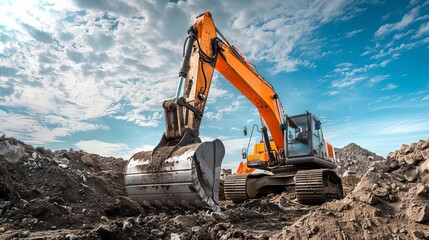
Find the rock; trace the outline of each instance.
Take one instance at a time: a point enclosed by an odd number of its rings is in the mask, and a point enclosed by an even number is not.
[[[109,221],[109,219],[105,216],[101,216],[101,218],[99,218],[103,221]]]
[[[217,211],[213,212],[209,215],[213,218],[214,221],[222,221],[226,220],[227,216],[224,213],[220,212],[215,212]]]
[[[424,160],[429,160],[429,149],[425,149],[427,150],[421,151],[422,156]]]
[[[392,160],[396,159],[396,152],[390,152],[387,156],[387,160]]]
[[[151,235],[156,236],[154,237],[158,237],[160,238],[164,236],[166,234],[162,231],[157,229],[152,229],[151,231]]]
[[[388,196],[390,191],[387,189],[383,187],[378,187],[373,190],[372,191],[372,192],[375,196],[382,197]]]
[[[390,172],[398,169],[399,168],[399,164],[398,160],[394,159],[392,159],[391,161],[390,159],[389,169],[388,171]]]
[[[378,200],[377,199],[373,194],[369,193],[364,193],[366,194],[362,194],[360,198],[361,201],[370,205],[374,205],[378,203]]]
[[[422,203],[420,204],[413,204],[407,208],[407,215],[411,220],[415,222],[422,223],[428,220],[429,220],[429,207],[427,203],[420,202]]]
[[[5,228],[4,227],[0,227],[0,233],[1,233],[5,232]]]
[[[0,209],[6,209],[10,207],[11,206],[11,202],[9,201],[4,201],[0,203]]]
[[[418,151],[414,153],[413,157],[416,162],[420,162],[420,161],[424,160],[423,156],[421,152],[422,151]]]
[[[102,224],[94,230],[102,239],[112,239],[112,233],[115,231],[108,225],[106,225]]]
[[[419,143],[418,143],[416,148],[419,150],[424,150],[428,148],[429,148],[429,139],[425,141],[424,140],[420,140]]]
[[[124,220],[122,226],[123,224],[122,231],[126,231],[133,228],[131,227],[133,226],[131,222],[127,220]]]
[[[402,154],[402,156],[397,158],[400,166],[407,164],[406,163],[404,156]]]
[[[414,155],[415,154],[412,153],[405,155],[403,158],[405,162],[406,163],[410,165],[414,165],[415,162]]]
[[[59,165],[58,163],[58,166],[64,169],[68,168],[69,167],[65,164],[60,163]]]
[[[4,157],[5,160],[11,163],[16,163],[22,159],[25,155],[25,149],[17,140],[13,139],[7,139],[3,140],[0,143],[0,155]]]
[[[416,179],[418,175],[418,169],[411,169],[404,174],[405,179],[409,182],[414,182]]]
[[[400,182],[405,182],[406,180],[403,174],[401,174],[394,172],[391,176],[392,178]]]
[[[392,188],[392,186],[387,182],[381,182],[379,183],[381,187],[386,189],[390,191]]]
[[[68,234],[64,237],[66,237],[66,239],[70,240],[79,239],[79,237],[77,235],[73,234]]]
[[[416,188],[416,195],[420,196],[424,195],[429,192],[429,186],[419,183],[417,183]]]
[[[25,238],[30,236],[31,232],[27,230],[25,230],[18,233],[19,237],[21,237]]]
[[[186,240],[186,237],[183,233],[179,235],[180,234],[175,233],[171,233],[170,240]]]
[[[429,172],[429,159],[427,160],[425,160],[419,167],[420,174],[421,173]]]
[[[399,150],[401,154],[406,154],[405,151],[407,149],[409,149],[409,145],[405,144],[403,144],[400,148]]]
[[[414,231],[413,233],[414,237],[416,237],[418,239],[425,239],[425,237],[423,233],[419,231]]]
[[[59,159],[55,157],[53,160],[59,165],[66,165],[66,167],[69,163],[69,160],[66,158],[61,158]]]
[[[90,154],[85,154],[81,157],[81,161],[87,166],[92,167],[94,165],[94,161],[92,159],[89,155]]]
[[[419,142],[417,144],[416,149],[420,151],[423,150],[422,147],[422,145],[426,142],[423,140],[419,140]]]
[[[403,154],[408,154],[413,152],[417,144],[418,143],[413,143],[409,145],[404,149]]]

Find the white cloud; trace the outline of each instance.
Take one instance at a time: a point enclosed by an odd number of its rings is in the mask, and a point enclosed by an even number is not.
[[[391,90],[395,89],[399,87],[397,84],[392,83],[388,83],[385,87],[381,89],[382,91]]]
[[[410,30],[404,33],[396,33],[393,37],[394,40],[398,40],[413,33],[414,31],[415,30],[411,29]]]
[[[231,131],[240,131],[240,129],[236,127],[231,127]]]
[[[338,94],[340,92],[336,90],[332,90],[334,91],[328,91],[328,92],[323,95],[326,95],[333,96]]]
[[[67,118],[57,115],[46,115],[35,117],[31,113],[24,114],[14,113],[10,113],[0,110],[0,131],[10,136],[16,137],[30,144],[41,144],[59,142],[58,138],[68,136],[74,132],[94,130],[97,129],[107,129],[106,126],[99,125]]]
[[[90,153],[96,153],[102,156],[106,156],[123,157],[124,152],[126,152],[129,148],[126,144],[120,143],[113,143],[105,142],[97,140],[89,140],[85,141],[80,141],[74,144],[78,147],[78,148]]]
[[[118,143],[106,142],[98,140],[92,139],[93,140],[88,140],[76,142],[74,145],[80,149],[89,153],[94,153],[98,154],[102,156],[108,156],[121,157],[126,160],[136,153],[142,151],[152,151],[155,147],[155,145],[144,144],[140,146],[132,148],[127,145],[128,144]]]
[[[363,29],[356,29],[358,30],[354,30],[350,32],[347,32],[346,34],[347,38],[350,38],[355,36],[359,33],[363,31]]]
[[[395,23],[391,23],[380,26],[380,28],[376,31],[375,36],[378,37],[382,37],[394,31],[402,30],[414,22],[417,16],[419,11],[419,7],[415,7],[411,11],[404,15],[401,21]]]
[[[383,81],[389,78],[391,76],[389,75],[377,75],[373,77],[370,80],[370,84],[375,84],[379,82]]]
[[[352,86],[366,79],[365,77],[346,77],[346,78],[339,80],[335,80],[331,82],[332,87],[341,88]]]
[[[208,119],[209,120],[218,121],[222,120],[222,114],[221,112],[217,112],[215,113],[210,111],[206,111],[204,114],[204,118]]]
[[[387,65],[388,64],[392,61],[389,59],[385,59],[387,60],[383,60],[379,65],[381,67],[386,67]],[[395,55],[393,55],[391,56],[395,57]]]
[[[384,135],[389,135],[404,134],[418,132],[423,132],[428,130],[429,128],[429,123],[426,121],[419,119],[410,119],[405,121],[399,120],[394,120],[387,122],[379,123],[375,123],[373,124],[374,128],[367,128],[370,129],[365,135],[371,136]]]
[[[336,65],[337,68],[344,67],[351,67],[354,65],[352,63],[346,62],[345,63],[341,63]]]
[[[425,96],[420,100],[424,101],[429,100],[429,95],[427,95]]]
[[[417,32],[415,36],[416,38],[420,37],[429,33],[429,22],[425,22],[427,23],[422,24]]]

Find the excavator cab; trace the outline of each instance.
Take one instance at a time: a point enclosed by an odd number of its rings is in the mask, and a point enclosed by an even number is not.
[[[320,120],[318,120],[317,116],[309,112],[306,112],[302,114],[291,116],[286,116],[286,120],[285,137],[286,141],[285,145],[287,150],[286,155],[287,162],[294,165],[309,164],[316,167],[324,167],[332,169],[336,167],[333,147],[328,143],[324,139]]]
[[[309,141],[308,141],[311,137],[310,131],[308,131],[309,127],[308,122],[308,117],[306,113],[301,115],[295,116],[288,118],[287,143],[287,157],[304,156],[308,156],[311,152]]]

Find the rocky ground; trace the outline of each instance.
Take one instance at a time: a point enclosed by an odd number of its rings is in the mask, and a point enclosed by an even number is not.
[[[308,206],[297,203],[291,189],[279,195],[272,195],[238,204],[222,202],[223,211],[219,212],[204,211],[192,213],[169,215],[147,215],[127,197],[123,185],[123,171],[125,163],[123,159],[108,158],[75,150],[52,151],[42,148],[36,148],[12,138],[1,137],[0,145],[0,239],[262,239],[429,239],[429,140],[402,146],[400,150],[390,154],[386,160],[353,144],[336,150],[340,166],[339,171],[347,188],[350,192],[344,199],[317,206]]]
[[[429,239],[429,140],[402,146],[399,150],[389,154],[387,160],[374,163],[365,174],[353,190],[344,199],[324,204],[319,208],[314,210],[293,224],[284,228],[281,234],[277,235],[277,239],[366,239]]]

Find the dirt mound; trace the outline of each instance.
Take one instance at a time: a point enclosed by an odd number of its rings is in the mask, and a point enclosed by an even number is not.
[[[386,159],[376,154],[365,149],[354,143],[352,143],[342,148],[336,148],[335,151],[337,162],[338,167],[337,168],[337,173],[341,176],[354,175],[358,178],[362,177],[374,162],[382,161]]]
[[[403,145],[400,150],[389,154],[386,162],[377,162],[368,170],[354,190],[344,199],[324,204],[318,209],[313,211],[292,225],[284,228],[282,234],[276,235],[277,239],[287,238],[292,239],[408,239],[429,239],[429,140],[407,145]]]
[[[354,188],[359,182],[362,177],[371,166],[375,163],[381,161],[386,161],[383,157],[379,156],[374,153],[367,150],[354,143],[351,143],[346,146],[342,148],[336,148],[335,151],[337,162],[337,173],[342,179],[344,192],[347,194],[354,189]]]
[[[25,229],[31,231],[51,230],[65,228],[88,228],[102,216],[110,217],[135,216],[140,214],[139,208],[127,197],[123,184],[123,170],[126,162],[122,159],[108,158],[86,153],[82,151],[64,150],[53,152],[47,149],[33,147],[15,139],[2,137],[0,141],[0,221],[1,225],[0,234],[6,235],[9,229]]]

